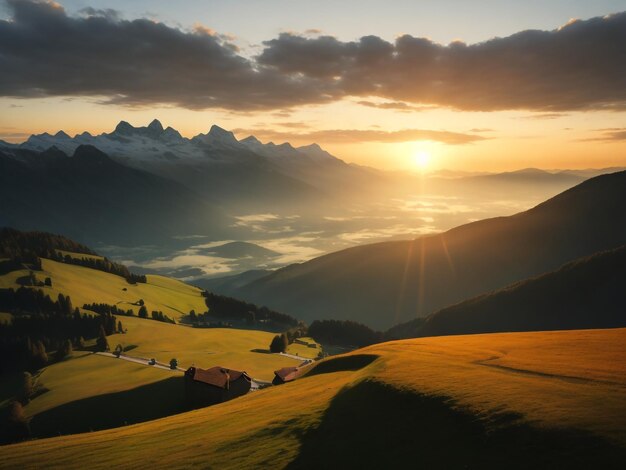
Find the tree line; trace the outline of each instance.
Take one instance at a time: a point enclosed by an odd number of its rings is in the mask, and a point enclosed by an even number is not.
[[[268,326],[288,328],[297,327],[301,322],[289,315],[271,310],[264,306],[260,307],[253,304],[242,301],[229,297],[215,294],[208,292],[204,292],[205,302],[208,309],[209,316],[215,319],[224,320],[235,321],[251,325],[259,324],[264,324]]]
[[[92,315],[81,314],[78,308],[74,308],[70,297],[59,294],[55,302],[41,291],[22,287],[18,289],[0,289],[0,310],[12,313],[10,322],[0,322],[0,373],[15,370],[36,370],[46,365],[50,360],[67,356],[73,347],[83,347],[85,340],[97,338],[97,348],[104,350],[108,349],[106,336],[123,331],[123,325],[111,314]],[[50,350],[55,352],[53,356],[49,357]]]
[[[110,273],[123,277],[131,284],[147,282],[146,276],[131,273],[126,266],[111,261],[106,258],[95,258],[91,256],[99,256],[94,251],[83,245],[65,237],[44,232],[24,232],[9,228],[1,228],[0,233],[0,258],[6,258],[6,260],[0,263],[0,273],[18,269],[24,264],[30,265],[32,269],[41,270],[41,257],[64,263],[82,266]],[[62,255],[59,251],[65,251],[88,256],[78,257],[72,256],[68,254]]]

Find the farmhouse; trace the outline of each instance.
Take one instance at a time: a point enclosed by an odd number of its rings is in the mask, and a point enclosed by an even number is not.
[[[224,402],[245,394],[251,389],[251,378],[244,372],[232,370],[220,366],[216,366],[209,369],[203,369],[194,367],[190,367],[185,373],[185,394],[187,402],[194,407],[204,406]]]
[[[292,381],[299,377],[302,373],[300,367],[285,367],[278,370],[274,371],[275,377],[271,384],[277,385]]]

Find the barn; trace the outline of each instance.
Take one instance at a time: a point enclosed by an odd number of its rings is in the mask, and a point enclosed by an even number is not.
[[[285,367],[278,370],[274,371],[275,376],[272,382],[273,385],[278,385],[295,380],[297,378],[301,375],[301,369],[298,367]]]
[[[232,370],[220,366],[216,366],[208,369],[203,369],[194,367],[190,367],[185,373],[185,394],[187,403],[194,407],[206,406],[219,403],[224,402],[248,393],[251,387],[251,379],[246,372]]]

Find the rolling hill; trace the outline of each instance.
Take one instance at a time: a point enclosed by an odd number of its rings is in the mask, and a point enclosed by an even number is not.
[[[355,320],[381,330],[416,317],[425,316],[444,307],[461,301],[552,270],[573,259],[621,246],[626,242],[626,171],[592,178],[527,211],[511,216],[483,220],[458,227],[438,235],[426,236],[410,241],[387,242],[355,247],[320,257],[305,263],[288,266],[239,287],[229,288],[230,283],[221,285],[230,295],[287,312],[306,321],[328,318]]]
[[[626,245],[616,249],[582,258],[567,264],[557,270],[460,303],[440,310],[427,318],[396,325],[387,332],[387,337],[407,337],[500,332],[603,328],[626,327]]]
[[[47,468],[81,469],[88,460],[92,468],[110,468],[114,466],[188,468],[194,466],[228,468],[259,467],[297,468],[354,467],[382,468],[391,462],[429,468],[620,468],[626,458],[625,329],[607,330],[498,334],[413,339],[380,344],[320,362],[304,377],[292,383],[256,392],[227,403],[154,421],[103,431],[52,438],[0,447],[0,468],[28,468],[45,462]]]

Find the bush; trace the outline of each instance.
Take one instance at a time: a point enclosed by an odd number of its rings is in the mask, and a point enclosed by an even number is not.
[[[174,370],[177,369],[178,365],[177,359],[173,358],[170,361],[170,368]]]

